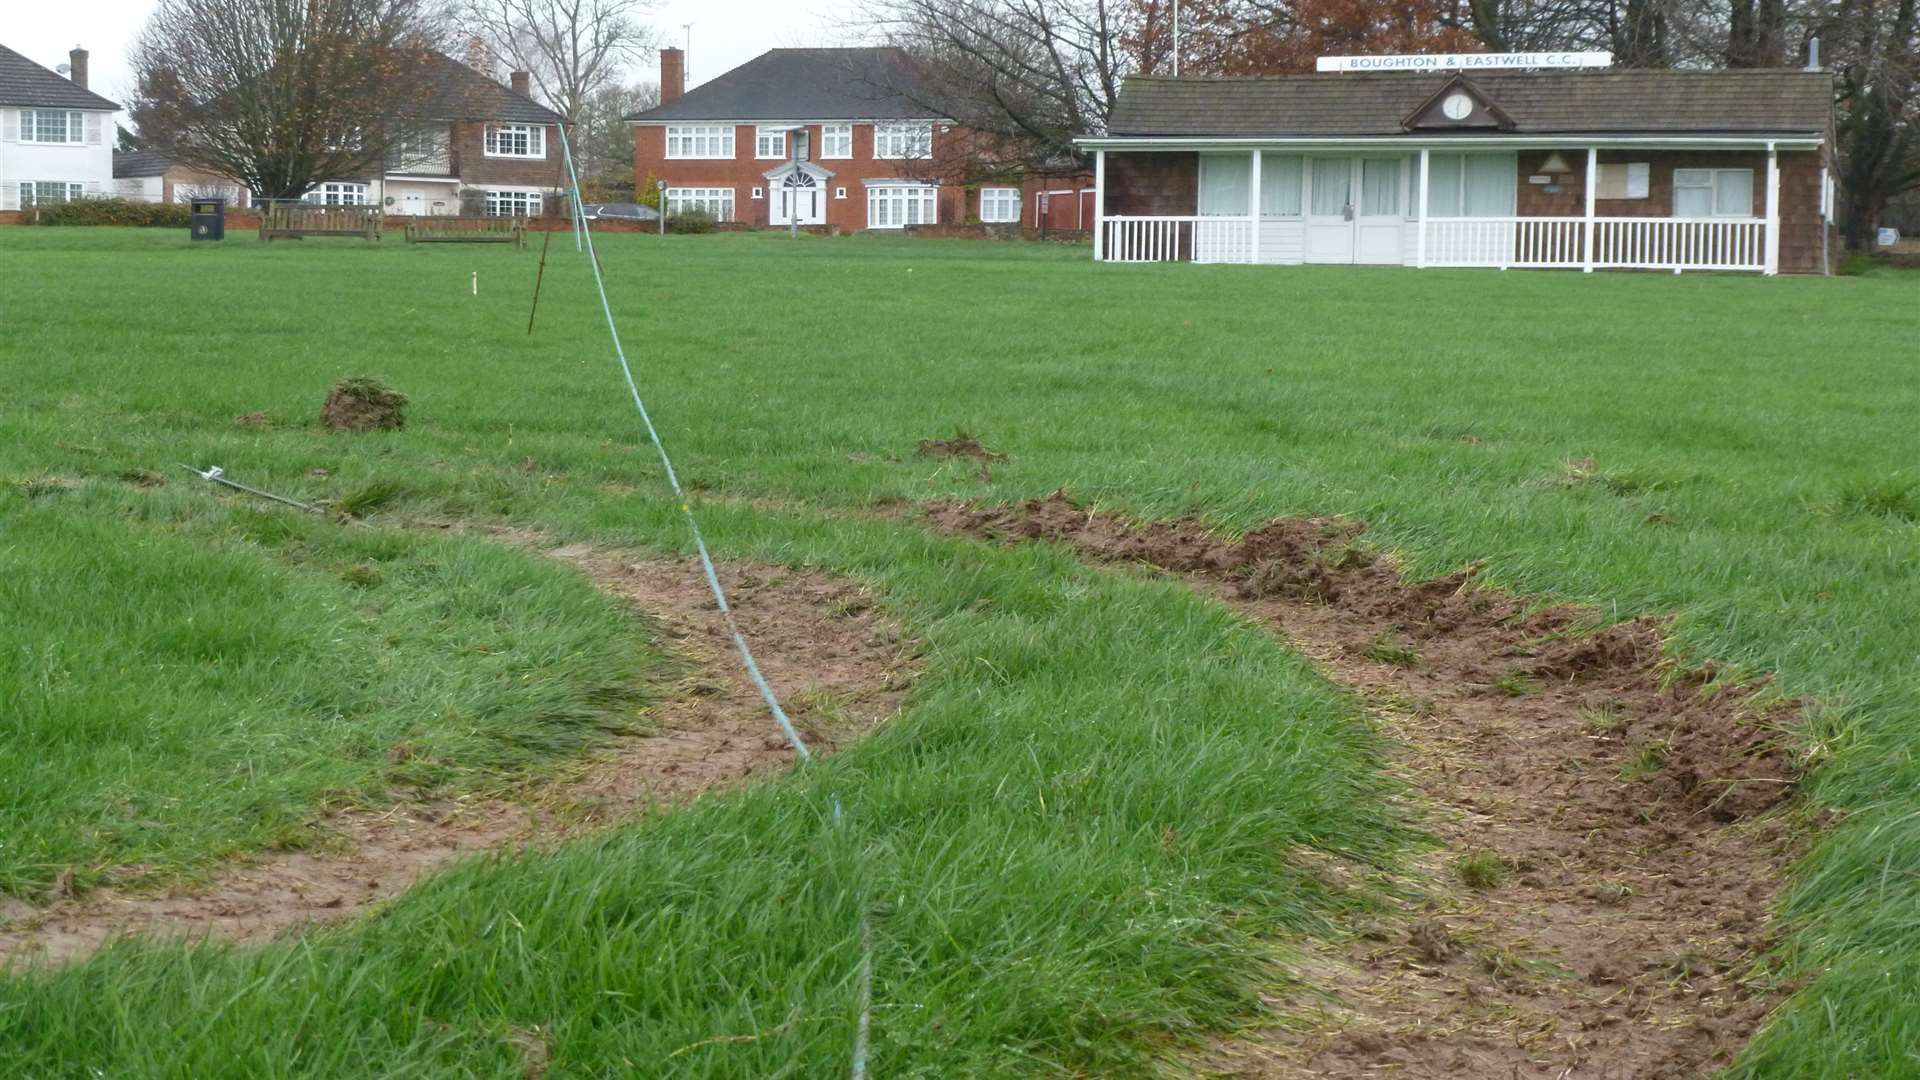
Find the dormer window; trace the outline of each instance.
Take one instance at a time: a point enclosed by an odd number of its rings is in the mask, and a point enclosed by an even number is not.
[[[544,139],[544,128],[532,125],[508,124],[491,125],[485,127],[483,148],[485,156],[492,158],[509,158],[542,159],[546,157]]]

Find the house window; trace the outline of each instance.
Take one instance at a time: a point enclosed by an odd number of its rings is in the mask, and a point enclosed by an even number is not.
[[[19,185],[20,207],[24,209],[39,205],[47,205],[79,200],[84,197],[84,187],[81,183],[38,181],[21,181]]]
[[[1267,218],[1297,218],[1302,215],[1304,160],[1300,155],[1266,153],[1262,160],[1261,187],[1261,216]]]
[[[755,157],[763,159],[779,159],[783,161],[786,157],[787,131],[783,128],[760,127],[756,129]]]
[[[887,160],[928,159],[932,157],[932,123],[905,123],[876,125],[874,158]]]
[[[868,188],[868,227],[874,229],[895,229],[911,225],[936,224],[936,187],[913,185],[882,185]]]
[[[484,212],[487,217],[536,217],[542,213],[543,198],[541,193],[505,190],[488,190],[485,195]]]
[[[1673,175],[1674,192],[1672,217],[1680,218],[1734,217],[1748,218],[1753,216],[1753,193],[1754,171],[1750,169],[1675,169]]]
[[[1249,212],[1250,154],[1200,154],[1199,159],[1199,184],[1197,210],[1200,216],[1246,216]]]
[[[852,124],[828,124],[822,126],[822,137],[821,158],[826,159],[843,159],[852,157]]]
[[[1515,215],[1518,166],[1517,155],[1494,153],[1470,154],[1435,154],[1429,158],[1427,216],[1441,218],[1466,217],[1508,217]]]
[[[503,125],[486,125],[484,132],[484,152],[486,157],[498,157],[544,159],[546,155],[544,141],[544,127],[529,125],[507,124]]]
[[[764,198],[764,188],[756,186],[752,188],[751,195],[751,199],[758,200]]]
[[[848,196],[848,191],[846,187],[836,187],[834,190],[834,198],[838,200],[845,200]]]
[[[725,222],[734,220],[734,189],[715,187],[670,187],[667,191],[667,213],[674,214],[695,210],[702,211],[710,215],[717,221]]]
[[[368,185],[359,183],[345,182],[327,182],[319,185],[309,191],[302,201],[313,204],[351,206],[367,205],[369,201]]]
[[[30,110],[22,110],[20,139],[25,142],[50,143],[80,143],[84,141],[84,124],[83,113],[76,111],[46,110]]]
[[[695,125],[691,126],[667,126],[666,131],[666,158],[671,159],[730,159],[734,157],[734,128],[729,125]]]
[[[980,194],[980,216],[983,223],[1017,223],[1021,216],[1021,191],[1016,188],[982,188]]]

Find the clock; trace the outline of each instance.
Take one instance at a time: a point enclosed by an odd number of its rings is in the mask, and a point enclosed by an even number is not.
[[[1463,120],[1471,114],[1474,108],[1474,101],[1466,94],[1457,92],[1448,96],[1442,103],[1442,113],[1451,120]]]

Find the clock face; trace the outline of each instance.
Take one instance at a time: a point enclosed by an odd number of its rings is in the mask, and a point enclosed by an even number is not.
[[[1462,120],[1470,115],[1474,107],[1472,99],[1464,93],[1455,93],[1448,96],[1442,103],[1442,111],[1447,118],[1454,120]]]

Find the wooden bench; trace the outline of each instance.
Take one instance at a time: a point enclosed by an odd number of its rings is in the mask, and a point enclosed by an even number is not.
[[[525,246],[526,219],[510,217],[443,217],[434,216],[411,219],[404,228],[408,243],[513,243],[518,249]]]
[[[383,214],[379,207],[366,206],[323,205],[287,200],[275,200],[261,207],[260,240],[267,241],[278,238],[303,239],[310,236],[355,236],[374,241],[380,240]]]

